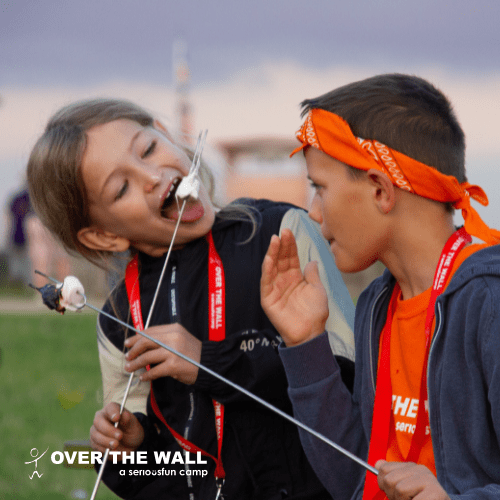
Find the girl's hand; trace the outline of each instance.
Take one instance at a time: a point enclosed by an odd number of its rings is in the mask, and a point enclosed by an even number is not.
[[[287,346],[297,345],[316,337],[324,331],[326,321],[329,316],[327,295],[320,280],[316,262],[309,262],[302,273],[294,236],[290,230],[286,229],[282,231],[281,239],[275,235],[271,239],[270,245],[262,265],[261,290],[261,303],[264,310],[280,334]]]
[[[124,451],[128,453],[137,449],[144,439],[144,431],[142,426],[134,414],[124,409],[120,417],[119,411],[120,407],[117,403],[111,402],[102,409],[96,412],[92,426],[90,430],[90,442],[93,449],[102,453],[109,447],[113,451]],[[118,421],[120,422],[116,429],[113,424]]]
[[[379,472],[378,479],[378,486],[384,491],[390,500],[404,500],[408,499],[421,500],[450,500],[448,495],[438,482],[436,478],[427,467],[413,463],[389,462],[380,460],[374,465]]]
[[[198,374],[198,367],[195,366],[140,335],[135,335],[125,340],[125,346],[130,349],[126,355],[127,363],[124,368],[128,371],[132,372],[150,365],[157,365],[141,375],[141,380],[150,381],[162,377],[168,376],[188,385],[194,384]],[[156,326],[148,328],[145,333],[199,363],[201,358],[202,343],[179,324],[175,324]]]

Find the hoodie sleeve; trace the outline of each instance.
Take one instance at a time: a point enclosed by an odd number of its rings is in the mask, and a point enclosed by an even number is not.
[[[130,375],[124,368],[124,353],[121,351],[108,339],[103,330],[98,319],[97,326],[98,351],[103,385],[103,407],[111,402],[115,402],[120,405],[123,399]],[[134,376],[127,400],[126,407],[128,410],[134,413],[138,412],[146,414],[146,406],[151,384],[139,381],[139,374],[146,370],[142,369],[134,373]]]
[[[323,334],[303,344],[293,347],[280,346],[279,351],[285,367],[289,384],[288,390],[296,418],[300,421],[358,457],[365,457],[367,453],[365,436],[361,423],[360,408],[354,401],[351,393],[344,382],[338,361],[329,347],[328,333]],[[308,459],[321,482],[334,498],[350,498],[365,471],[360,465],[306,431],[299,429],[301,442]]]

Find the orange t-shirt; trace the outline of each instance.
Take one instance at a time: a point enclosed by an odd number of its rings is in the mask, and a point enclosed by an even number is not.
[[[405,461],[409,451],[416,424],[419,404],[420,388],[425,352],[425,321],[431,294],[431,287],[419,295],[406,300],[401,300],[401,291],[398,295],[392,325],[390,345],[390,372],[392,388],[392,399],[393,421],[390,428],[386,461]],[[418,463],[426,466],[436,475],[432,443],[428,421],[424,442],[419,456]],[[473,253],[488,246],[487,244],[471,244],[463,249],[456,258],[447,282],[447,285],[451,278],[463,261]],[[381,334],[380,349],[382,345],[382,336]],[[425,400],[426,410],[429,411]],[[432,333],[435,326],[433,322]]]

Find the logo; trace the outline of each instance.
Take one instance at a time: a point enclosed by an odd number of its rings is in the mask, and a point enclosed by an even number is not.
[[[41,478],[43,474],[40,474],[37,470],[38,460],[42,458],[45,454],[48,451],[49,447],[39,456],[38,455],[39,452],[37,448],[32,448],[30,452],[31,457],[35,459],[24,463],[26,464],[30,464],[35,463],[35,471],[30,475],[29,476],[30,480],[32,480],[35,474],[40,478]]]

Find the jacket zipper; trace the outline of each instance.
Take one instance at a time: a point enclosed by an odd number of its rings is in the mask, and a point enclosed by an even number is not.
[[[180,322],[180,311],[177,304],[178,290],[178,276],[177,263],[173,263],[171,269],[168,296],[168,300],[170,304],[170,318],[172,323]],[[190,407],[190,413],[185,426],[184,435],[184,439],[189,440],[192,426],[195,409],[195,397],[194,392],[192,389],[189,393]],[[185,463],[187,485],[189,490],[189,500],[195,500],[195,496],[193,490],[193,483],[192,478],[189,472],[190,468],[189,464]]]
[[[431,416],[431,401],[429,387],[429,382],[430,366],[431,356],[435,342],[441,331],[442,321],[442,316],[441,305],[438,301],[436,304],[437,308],[436,319],[436,327],[432,338],[431,343],[429,350],[427,365],[427,374],[426,372],[427,379],[426,383],[427,387],[428,414],[429,424],[429,429],[432,437],[430,414]],[[425,402],[422,403],[425,404]]]
[[[429,350],[427,369],[427,389],[428,399],[429,421],[430,426],[430,412],[429,379],[429,369],[431,356],[435,342],[440,333],[442,322],[442,317],[441,304],[437,302],[436,326]],[[376,298],[372,306],[370,322],[369,342],[371,375],[372,387],[375,395],[376,389],[375,378],[373,362],[374,360],[372,347],[373,325],[375,307],[382,294],[387,290],[387,286],[383,289]]]
[[[376,388],[374,368],[374,358],[372,342],[373,332],[373,325],[374,319],[375,307],[377,303],[383,294],[387,291],[388,287],[386,285],[378,295],[375,300],[372,306],[370,321],[369,338],[370,363],[371,377],[373,392],[375,398]]]

